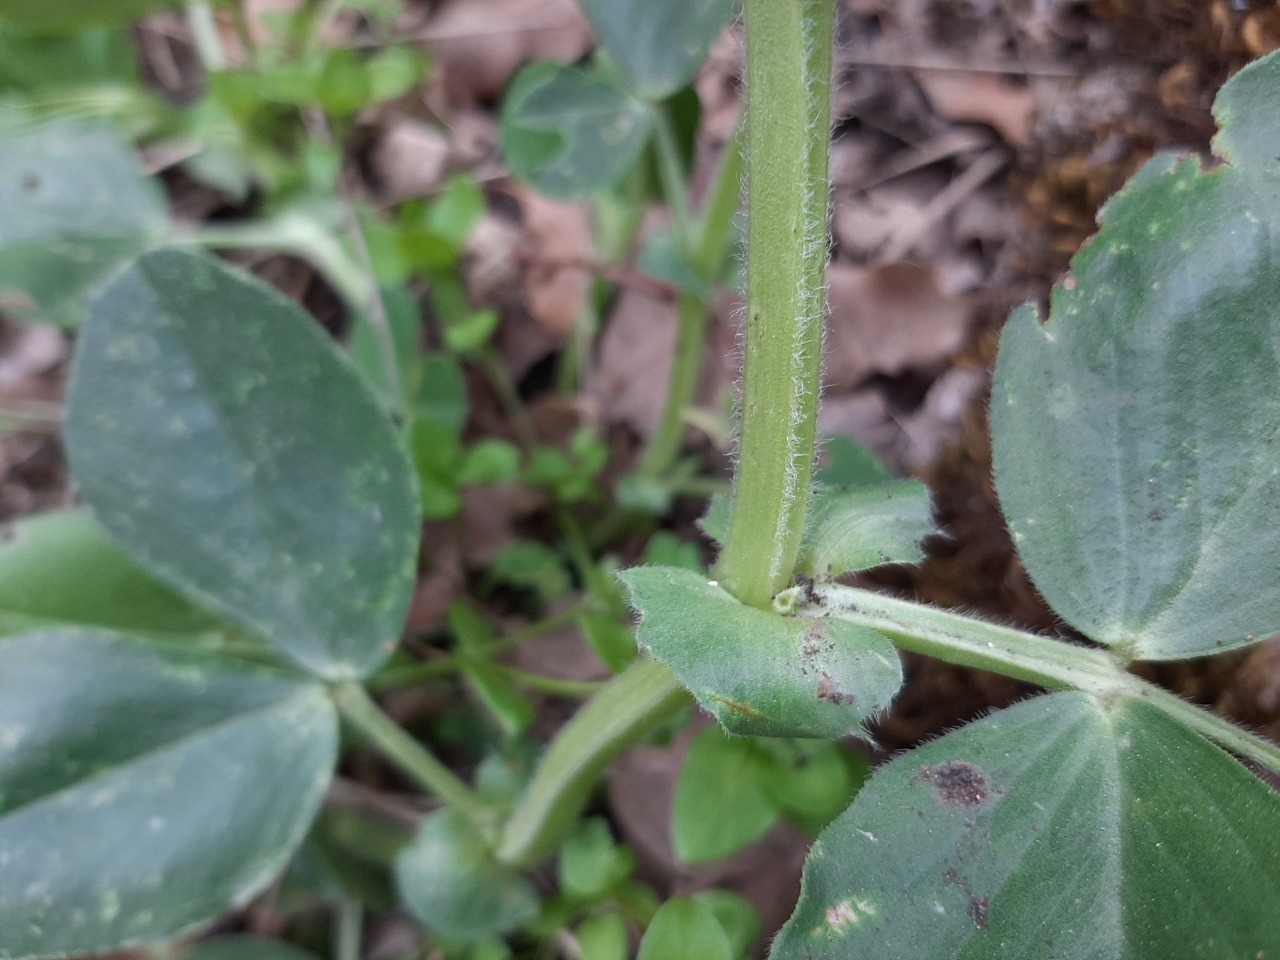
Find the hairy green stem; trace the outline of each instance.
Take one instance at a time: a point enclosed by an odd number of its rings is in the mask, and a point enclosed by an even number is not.
[[[829,117],[834,0],[746,0],[747,62],[746,164],[749,207],[746,317],[739,455],[730,528],[715,577],[743,603],[767,609],[774,595],[790,581],[800,546],[812,475],[821,366],[827,248]]]
[[[504,828],[496,853],[499,860],[527,868],[551,853],[580,813],[595,782],[605,766],[689,702],[689,696],[666,664],[642,656],[612,680],[563,727],[544,754],[535,775]]]
[[[813,596],[816,603],[811,612],[831,616],[875,631],[889,638],[899,648],[958,665],[981,669],[1054,689],[1075,689],[1106,699],[1123,696],[1141,698],[1226,749],[1280,773],[1280,748],[1128,672],[1120,658],[1107,651],[1089,648],[995,624],[961,614],[838,584],[814,587]]]
[[[449,806],[465,814],[485,831],[490,827],[483,815],[483,803],[467,785],[381,710],[358,682],[336,684],[330,688],[330,695],[344,720],[381,754],[417,784]]]
[[[995,624],[946,610],[865,590],[838,585],[815,586],[811,595],[818,605],[812,612],[827,615],[870,629],[889,638],[899,648],[959,665],[983,669],[1053,689],[1077,689],[1105,696],[1128,684],[1128,676],[1110,654]]]

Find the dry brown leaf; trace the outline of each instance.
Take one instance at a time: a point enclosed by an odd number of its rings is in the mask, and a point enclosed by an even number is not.
[[[500,484],[467,486],[461,489],[462,503],[460,522],[462,533],[462,554],[466,567],[476,570],[487,570],[504,548],[518,538],[516,524],[534,514],[545,506],[546,500],[543,495],[515,481]]]
[[[525,267],[523,279],[526,306],[530,315],[549,331],[564,337],[573,330],[584,310],[591,286],[592,276],[588,268],[594,257],[591,204],[584,202],[567,203],[551,201],[532,191],[513,186],[512,192],[519,200],[523,215],[524,234],[521,245]]]
[[[875,374],[894,376],[909,370],[926,371],[939,369],[967,340],[972,308],[962,299],[941,293],[934,271],[908,262],[857,268],[839,261],[831,265],[828,274],[831,315],[826,353],[826,380],[835,389],[851,390]]]
[[[840,250],[856,262],[872,258],[898,231],[909,230],[920,232],[917,225],[923,226],[924,211],[933,197],[946,188],[948,180],[939,168],[916,171],[867,191],[862,195],[842,200],[833,211],[832,228]],[[931,249],[917,252],[926,257],[932,256],[936,251]]]
[[[430,563],[415,586],[406,623],[406,631],[411,634],[420,635],[439,629],[444,623],[448,609],[465,591],[466,585],[460,549],[449,522],[435,520],[424,528],[424,542],[432,544]]]
[[[443,132],[434,126],[410,117],[400,117],[391,121],[382,133],[372,155],[373,167],[382,185],[386,202],[394,203],[430,194],[438,189],[445,175],[449,159],[449,143]]]
[[[664,402],[665,387],[669,378],[677,324],[677,308],[674,301],[655,297],[637,289],[625,289],[618,294],[600,342],[598,359],[586,382],[586,393],[593,400],[605,422],[625,424],[645,439],[652,435],[660,420]]]
[[[67,338],[59,328],[46,325],[14,326],[12,337],[0,353],[0,387],[8,390],[29,386],[31,380],[49,372],[66,359],[68,348]]]
[[[1246,20],[1242,29],[1242,38],[1250,54],[1255,58],[1264,56],[1280,48],[1280,7],[1268,11],[1251,14]]]
[[[452,103],[462,105],[494,101],[500,96],[514,73],[525,62],[546,59],[568,62],[579,60],[593,45],[590,31],[574,0],[453,0],[440,8],[420,35],[435,60],[446,95]]]
[[[889,408],[884,391],[873,388],[847,393],[827,392],[824,396],[818,417],[817,432],[823,436],[843,436],[852,438],[871,451],[890,468],[899,471],[905,467],[904,438],[902,429]]]
[[[676,859],[670,835],[670,817],[676,787],[690,741],[710,723],[700,716],[667,747],[632,750],[612,767],[609,788],[610,805],[622,839],[637,852],[638,875],[667,895],[688,895],[710,887],[733,890],[748,899],[760,915],[766,938],[787,919],[799,892],[799,881],[809,842],[795,827],[784,821],[765,837],[734,856],[693,868]],[[724,784],[725,791],[734,789],[733,784]]]
[[[1025,145],[1030,138],[1036,107],[1031,90],[1023,85],[1018,85],[997,74],[978,72],[915,70],[915,75],[934,109],[942,116],[954,121],[985,123],[996,129],[1007,143],[1017,146]]]
[[[575,681],[596,681],[609,679],[612,673],[587,642],[578,628],[574,626],[543,635],[518,646],[506,660],[511,666],[524,671],[559,679]],[[573,602],[580,602],[582,597],[576,597]]]
[[[702,108],[700,135],[706,142],[719,143],[734,135],[742,105],[740,82],[744,67],[744,50],[740,33],[732,26],[723,30],[711,47],[706,61],[693,83]]]

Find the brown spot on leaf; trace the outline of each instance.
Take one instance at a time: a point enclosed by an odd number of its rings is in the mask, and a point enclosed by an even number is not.
[[[987,930],[987,919],[989,903],[989,898],[985,896],[970,898],[969,913],[971,919],[978,930],[983,931]]]
[[[920,777],[934,785],[939,801],[949,806],[972,807],[982,804],[988,797],[988,780],[981,768],[966,761],[951,761],[933,766],[922,766]]]
[[[817,692],[817,696],[820,701],[828,701],[840,705],[852,704],[855,699],[853,694],[845,693],[839,680],[825,671],[820,671]]]
[[[707,699],[723,707],[733,713],[756,720],[771,721],[771,717],[747,704],[732,699],[709,694]]]

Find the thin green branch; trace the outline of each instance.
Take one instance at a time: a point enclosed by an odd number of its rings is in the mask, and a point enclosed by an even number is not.
[[[710,281],[722,269],[733,238],[736,218],[742,202],[742,181],[744,162],[742,147],[743,132],[739,129],[725,144],[718,168],[700,219],[698,239],[693,254],[694,265],[699,274]]]
[[[364,907],[360,900],[350,896],[341,896],[334,906],[333,957],[337,960],[360,960],[363,935]]]
[[[325,276],[350,308],[359,309],[371,295],[372,282],[360,265],[335,237],[312,218],[298,214],[284,214],[270,220],[230,224],[205,224],[186,232],[174,234],[170,242],[212,249],[245,249],[289,253],[307,260]]]
[[[689,703],[689,696],[667,665],[643,656],[614,678],[561,729],[546,751],[533,778],[504,829],[496,853],[498,860],[528,868],[552,852],[580,813],[603,767]]]
[[[381,754],[417,784],[449,806],[468,816],[483,830],[487,831],[490,825],[483,814],[484,804],[468,786],[424,747],[383,712],[358,682],[335,684],[330,690],[330,694],[343,719]]]
[[[695,396],[707,334],[708,310],[704,299],[686,291],[680,298],[677,337],[661,419],[638,470],[642,477],[657,478],[666,474],[678,457],[687,425],[685,415]],[[700,278],[709,286],[714,284],[726,257],[733,230],[734,219],[741,200],[742,155],[738,137],[734,137],[726,146],[709,199],[698,226],[698,234],[692,248],[683,251]],[[676,208],[669,195],[668,202]]]
[[[961,614],[838,584],[815,587],[813,611],[877,631],[891,640],[898,648],[958,665],[981,669],[1055,689],[1075,689],[1106,699],[1129,697],[1142,698],[1177,720],[1233,753],[1280,773],[1280,747],[1128,672],[1123,661],[1111,652],[1089,648],[995,624]]]
[[[219,34],[218,26],[211,5],[205,0],[187,0],[186,10],[188,23],[196,53],[206,73],[213,73],[227,69],[229,62]]]
[[[669,112],[663,105],[654,105],[651,110],[658,158],[658,169],[664,197],[670,212],[678,249],[686,255],[690,254],[693,243],[691,220],[688,206],[686,178],[678,141]]]
[[[340,173],[336,198],[341,208],[345,229],[354,258],[355,265],[363,275],[362,298],[351,306],[365,317],[374,336],[390,393],[397,400],[396,411],[403,417],[408,401],[403,386],[395,340],[363,228],[351,195],[352,187],[347,176]],[[318,109],[310,109],[303,112],[308,129],[321,145],[330,150],[337,150],[337,145],[326,114]],[[341,4],[326,4],[324,10],[335,7]]]
[[[447,654],[431,661],[386,667],[379,671],[365,682],[366,687],[375,692],[424,682],[456,674],[461,667],[462,659],[459,654]],[[582,614],[595,610],[595,604],[590,601],[584,601],[513,632],[495,641],[488,650],[494,655],[521,645],[534,639],[575,625]]]
[[[607,681],[596,681],[574,680],[527,672],[504,664],[493,663],[495,670],[518,685],[553,696],[571,699],[587,699],[598,693],[607,685]]]
[[[791,578],[802,535],[812,475],[821,366],[827,248],[829,106],[834,0],[746,0],[747,63],[746,152],[749,207],[747,293],[739,454],[730,530],[716,570],[717,579],[742,602],[764,609]]]
[[[696,393],[707,330],[708,310],[704,301],[694,294],[686,292],[680,295],[676,341],[662,415],[637,472],[643,477],[656,478],[666,473],[679,455],[685,433],[684,410],[691,404]]]

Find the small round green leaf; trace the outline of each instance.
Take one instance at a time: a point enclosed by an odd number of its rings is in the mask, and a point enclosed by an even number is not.
[[[649,107],[609,77],[543,61],[525,69],[515,78],[503,105],[501,117],[503,154],[514,173],[550,197],[567,199],[590,196],[615,184],[633,167],[648,139],[651,124]]]
[[[337,754],[336,716],[325,691],[315,684],[113,634],[69,629],[38,632],[0,641],[0,941],[0,958],[54,957],[96,952],[156,940],[208,921],[257,894],[280,870],[301,841],[324,795]]]
[[[581,822],[562,847],[559,858],[560,892],[580,901],[588,901],[602,897],[629,876],[635,865],[635,856],[627,847],[616,844],[606,822],[602,818],[594,817]]]
[[[1225,753],[1145,702],[1124,697],[1107,705],[1084,694],[1061,693],[1026,701],[907,753],[878,770],[850,809],[825,831],[811,851],[796,912],[773,945],[772,960],[839,960],[868,956],[908,960],[984,960],[991,957],[1130,960],[1271,956],[1280,939],[1280,797]]]
[[[801,571],[817,579],[833,579],[845,573],[861,571],[889,563],[917,563],[923,558],[920,542],[934,530],[929,492],[925,485],[915,480],[891,480],[868,487],[821,488],[811,501],[799,563]]]
[[[635,93],[652,100],[662,99],[677,91],[691,80],[706,57],[709,47],[728,20],[735,6],[735,0],[582,0],[582,7],[611,60],[621,68]]]
[[[105,628],[160,637],[189,638],[218,631],[225,626],[150,576],[131,561],[86,510],[64,510],[27,517],[0,530],[0,634],[11,634],[55,624]]]
[[[699,734],[690,746],[677,786],[672,810],[671,829],[673,845],[678,856],[686,863],[703,863],[733,854],[764,836],[779,820],[779,809],[765,790],[766,779],[772,771],[769,757],[749,738],[729,738],[717,727],[712,727]]]
[[[0,278],[0,306],[8,316],[24,321],[74,326],[85,320],[87,298],[112,272],[164,236],[168,229],[168,209],[159,186],[143,176],[134,150],[112,129],[69,122],[55,122],[0,141]]]
[[[742,604],[713,581],[691,570],[665,567],[641,567],[619,574],[642,616],[637,641],[669,665],[698,700],[731,733],[770,736],[832,738],[861,733],[862,721],[886,708],[902,683],[901,665],[894,647],[883,636],[838,620],[783,616]]]
[[[629,952],[626,923],[621,915],[614,913],[590,916],[579,924],[574,931],[574,937],[582,960],[627,960]]]
[[[739,894],[726,889],[705,889],[694,895],[694,899],[710,909],[730,940],[733,957],[746,958],[752,947],[760,937],[762,930],[761,920],[752,904]]]
[[[401,852],[395,863],[396,884],[405,903],[419,920],[444,939],[467,943],[507,934],[533,921],[539,914],[539,898],[531,885],[514,869],[496,861],[477,827],[461,812],[447,809],[435,812],[424,821],[412,843]]]
[[[636,960],[732,960],[733,956],[731,941],[709,906],[685,896],[666,901],[651,920],[640,945]]]
[[[319,675],[337,679],[363,676],[381,664],[397,643],[412,587],[418,539],[418,503],[411,470],[399,436],[357,374],[313,321],[283,295],[209,258],[175,251],[145,254],[97,298],[74,363],[65,428],[70,463],[79,491],[102,524],[143,567],[201,603],[261,633],[297,662]]]

